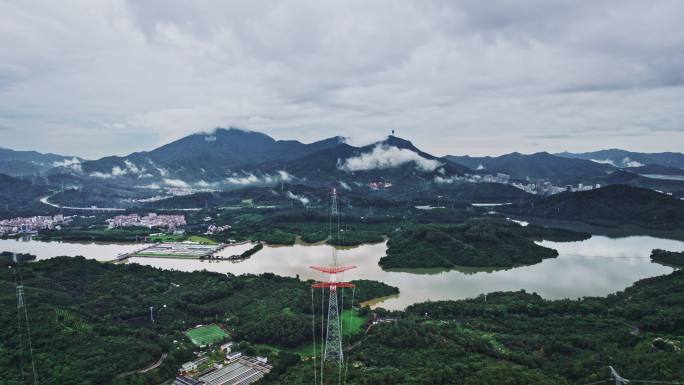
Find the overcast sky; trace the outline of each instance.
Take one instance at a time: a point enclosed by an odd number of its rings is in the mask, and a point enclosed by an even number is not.
[[[0,146],[94,157],[149,149],[193,132],[229,125],[264,132],[278,139],[296,139],[309,142],[336,135],[348,136],[358,143],[380,138],[394,128],[399,136],[436,155],[550,151],[582,151],[616,147],[640,151],[684,150],[684,0],[634,1],[486,1],[314,0],[310,1],[98,0],[0,0]]]

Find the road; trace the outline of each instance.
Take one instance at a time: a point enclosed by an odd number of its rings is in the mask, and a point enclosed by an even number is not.
[[[145,373],[157,368],[158,367],[161,365],[167,356],[168,355],[167,353],[163,353],[159,360],[153,364],[147,367],[137,371],[137,373]]]
[[[167,353],[163,353],[159,359],[154,363],[142,369],[122,373],[116,376],[116,378],[120,378],[128,376],[136,373],[140,374],[148,372],[159,367],[163,362],[168,355]]]
[[[124,211],[127,209],[119,208],[102,208],[93,206],[89,207],[80,207],[64,206],[53,203],[48,200],[52,196],[47,196],[40,199],[40,203],[54,207],[63,209],[76,210],[99,211]]]

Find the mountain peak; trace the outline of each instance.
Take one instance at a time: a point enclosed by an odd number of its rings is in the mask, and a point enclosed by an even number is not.
[[[381,142],[381,143],[394,146],[401,148],[407,148],[414,149],[415,147],[412,143],[411,141],[392,135],[390,135],[385,139]]]

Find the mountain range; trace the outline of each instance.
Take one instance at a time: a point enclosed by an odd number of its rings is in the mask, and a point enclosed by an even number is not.
[[[564,152],[555,154],[562,157],[588,160],[603,163],[622,168],[634,167],[638,167],[646,165],[656,165],[669,167],[677,169],[684,169],[684,154],[675,152],[645,153],[634,152],[618,149],[610,149],[583,153],[576,153]]]
[[[37,175],[43,178],[37,183],[58,190],[74,188],[80,192],[67,194],[72,197],[98,196],[98,203],[113,195],[122,200],[142,199],[171,189],[225,191],[251,187],[265,187],[288,184],[322,188],[338,187],[342,189],[389,198],[408,199],[439,195],[456,200],[519,201],[529,194],[507,183],[495,183],[486,175],[508,174],[512,183],[531,184],[546,181],[560,187],[582,183],[586,185],[626,184],[671,193],[677,197],[684,197],[684,155],[677,153],[646,154],[617,150],[608,150],[581,154],[540,152],[533,154],[513,153],[495,157],[446,156],[438,157],[421,150],[407,140],[395,136],[364,146],[353,146],[340,137],[334,137],[311,143],[304,143],[294,140],[276,140],[265,134],[232,128],[218,128],[210,132],[193,134],[149,151],[135,152],[125,156],[110,156],[95,160],[84,160],[77,157],[0,149],[0,173],[35,181]]]
[[[62,174],[95,182],[102,181],[140,187],[193,187],[199,189],[225,189],[293,182],[317,186],[328,186],[340,183],[361,186],[376,182],[387,182],[417,185],[432,184],[436,177],[450,178],[470,172],[469,168],[434,156],[420,150],[407,140],[391,136],[382,141],[361,147],[352,146],[339,136],[307,144],[292,140],[276,140],[264,134],[236,129],[225,129],[219,128],[210,133],[193,134],[150,151],[132,153],[124,157],[112,156],[53,168],[47,173],[52,176]]]
[[[569,158],[556,156],[546,152],[541,152],[528,155],[515,152],[510,154],[494,157],[447,156],[446,159],[454,163],[464,165],[478,172],[485,173],[503,173],[511,175],[513,178],[525,181],[533,181],[541,179],[545,179],[557,185],[575,184],[579,181],[588,181],[606,176],[615,171],[615,167],[582,159]]]
[[[82,159],[72,156],[59,155],[48,153],[45,154],[34,151],[18,151],[0,147],[0,174],[4,174],[12,176],[34,176],[42,174],[49,170],[58,167],[81,163]]]

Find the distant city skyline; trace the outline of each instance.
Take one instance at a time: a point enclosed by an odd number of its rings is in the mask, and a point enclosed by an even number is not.
[[[512,152],[582,152],[612,148],[644,152],[680,151],[684,140],[684,30],[681,26],[684,2],[673,0],[658,1],[589,2],[532,0],[527,2],[431,1],[281,1],[260,3],[163,1],[81,0],[66,3],[37,1],[0,2],[0,147],[79,156],[90,159],[151,149],[193,133],[231,126],[265,133],[277,139],[295,139],[307,143],[337,135],[350,138],[354,145],[383,139],[392,131],[433,155],[499,155]]]

